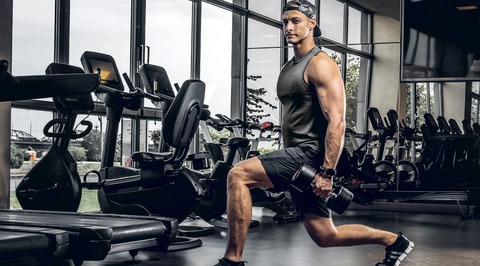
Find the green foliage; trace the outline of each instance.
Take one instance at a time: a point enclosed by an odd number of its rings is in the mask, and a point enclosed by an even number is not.
[[[231,132],[225,129],[221,130],[223,131],[218,131],[212,128],[209,128],[209,130],[213,143],[219,143],[220,141],[220,139],[229,138],[231,134]],[[203,134],[202,135],[203,137]]]
[[[471,102],[471,106],[470,119],[471,123],[474,123],[479,122],[478,118],[479,114],[478,98],[474,97],[472,97]]]
[[[23,165],[24,157],[24,153],[19,150],[18,146],[12,143],[10,146],[10,167],[14,169],[19,169]]]
[[[114,162],[121,162],[121,135],[117,135],[117,137],[115,149]]]
[[[103,146],[102,139],[102,133],[99,129],[94,128],[88,135],[84,137],[81,143],[81,147],[83,147],[86,151],[85,156],[87,161],[97,162],[101,161],[102,151]],[[121,145],[120,147],[121,139],[121,135],[117,135],[114,162],[120,162],[121,156]]]
[[[266,154],[274,151],[278,149],[279,148],[260,148],[258,150],[260,155],[261,154]]]
[[[261,87],[259,88],[255,88],[247,87],[246,106],[246,114],[247,118],[246,119],[248,122],[259,123],[262,119],[270,116],[270,114],[265,112],[264,108],[267,107],[271,108],[273,110],[278,108],[274,105],[264,100],[264,96],[267,92],[266,88]],[[249,75],[246,80],[256,81],[262,78],[262,76],[256,75]]]
[[[349,56],[347,59],[347,65],[345,78],[344,83],[345,83],[346,111],[345,115],[346,127],[355,130],[356,126],[357,112],[358,89],[360,77],[360,58],[358,57]],[[341,59],[339,53],[334,53],[330,56],[341,69]],[[354,146],[351,142],[349,138],[346,138],[344,145],[351,153],[354,149]]]
[[[347,71],[345,83],[346,102],[346,106],[347,106],[345,115],[347,127],[354,128],[356,127],[357,111],[358,89],[360,77],[360,57],[348,57],[347,62]]]
[[[407,103],[407,123],[410,124],[411,122],[411,97],[412,91],[415,91],[415,103],[416,101],[415,110],[415,118],[416,116],[415,127],[418,129],[421,124],[424,123],[423,118],[424,114],[432,111],[427,110],[427,101],[429,100],[429,106],[434,106],[434,98],[433,96],[434,92],[424,83],[407,83],[407,91],[406,95]],[[430,90],[430,99],[427,96],[427,90]]]
[[[97,195],[97,190],[93,190],[83,189],[82,192],[82,198],[79,207],[78,212],[96,212],[100,211],[100,208]]]
[[[97,196],[97,190],[93,190],[83,189],[82,192],[82,196],[78,212],[97,212],[101,209],[100,208]],[[14,192],[10,192],[10,209],[20,209],[22,208]]]
[[[10,209],[22,209],[22,208],[19,202],[18,201],[18,200],[14,191],[11,191],[10,194]]]
[[[344,84],[345,83],[346,110],[345,118],[347,127],[353,129],[356,127],[358,90],[360,75],[360,57],[347,57],[347,67]],[[334,53],[330,56],[340,68],[341,66],[341,59],[338,53]]]
[[[158,151],[162,135],[162,133],[161,129],[153,129],[155,130],[151,131],[149,136],[152,141],[153,141],[154,149],[156,151]]]
[[[82,142],[81,145],[86,151],[86,159],[89,161],[101,161],[101,150],[102,144],[101,140],[102,140],[101,136],[102,132],[100,130],[96,129],[92,129],[92,130],[88,135],[84,137]]]
[[[231,134],[229,130],[223,129],[222,131],[218,131],[210,127],[209,128],[209,133],[213,143],[220,143],[220,140],[223,139],[227,139],[229,138]],[[204,132],[200,132],[200,151],[205,151],[204,144],[206,142],[204,134]],[[227,152],[227,147],[225,146],[221,148],[224,154]]]
[[[77,161],[86,161],[87,159],[86,153],[86,149],[82,147],[69,145],[68,150],[76,162]]]

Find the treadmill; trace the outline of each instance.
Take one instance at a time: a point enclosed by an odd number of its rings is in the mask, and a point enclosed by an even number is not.
[[[68,233],[64,230],[30,226],[29,227],[25,227],[13,225],[2,225],[0,228],[0,260],[3,265],[14,265],[18,264],[17,261],[34,260],[31,262],[52,262],[51,264],[58,260],[62,259],[68,250],[69,238]]]
[[[156,247],[160,250],[166,250],[169,244],[177,234],[176,229],[178,225],[176,219],[156,216],[139,216],[97,213],[84,213],[49,211],[27,210],[0,210],[0,229],[6,226],[33,227],[37,227],[61,230],[68,233],[68,247],[63,257],[66,259],[71,259],[77,265],[81,265],[84,261],[101,260],[105,259],[108,254],[129,251],[131,256],[135,257],[140,249]],[[3,247],[0,245],[0,252]],[[17,245],[13,241],[12,244]],[[8,250],[8,245],[5,246]]]
[[[30,257],[38,259],[72,259],[75,265],[79,265],[88,260],[103,260],[110,253],[129,251],[133,258],[140,249],[156,247],[160,250],[167,250],[169,244],[173,242],[178,231],[178,222],[175,218],[92,213],[59,212],[51,211],[25,210],[0,210],[0,263],[2,264],[8,261]],[[100,81],[98,74],[62,74],[16,77],[7,72],[8,66],[8,61],[0,59],[0,101],[9,101],[53,97],[78,95],[93,92],[98,86]]]

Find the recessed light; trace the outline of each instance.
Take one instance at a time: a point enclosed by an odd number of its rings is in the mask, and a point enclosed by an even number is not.
[[[474,10],[478,9],[478,7],[473,5],[469,5],[471,6],[457,6],[456,8],[459,10],[465,11],[466,10]]]

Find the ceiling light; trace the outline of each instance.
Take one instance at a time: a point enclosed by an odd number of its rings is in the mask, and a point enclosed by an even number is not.
[[[474,10],[478,9],[477,6],[471,5],[469,6],[457,6],[456,8],[459,10],[465,11],[466,10]]]

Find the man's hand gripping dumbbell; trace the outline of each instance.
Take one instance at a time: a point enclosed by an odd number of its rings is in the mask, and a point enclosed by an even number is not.
[[[335,175],[335,171],[331,169],[326,169],[322,166],[319,170],[307,165],[301,165],[292,178],[291,187],[303,193],[309,190],[316,195],[320,197],[327,198],[327,207],[338,214],[342,214],[347,208],[353,198],[353,193],[342,186],[333,184],[333,179]]]

